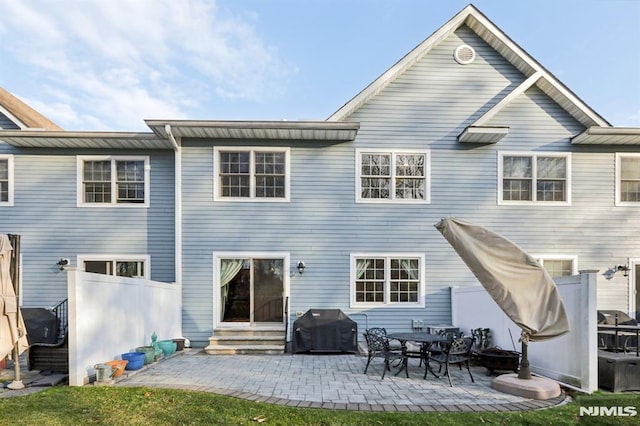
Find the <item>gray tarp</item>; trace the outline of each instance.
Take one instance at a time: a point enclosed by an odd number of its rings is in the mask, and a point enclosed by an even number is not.
[[[532,341],[541,341],[562,335],[570,330],[568,320],[564,306],[554,281],[540,264],[517,245],[505,238],[483,227],[452,218],[445,218],[434,226],[440,231],[507,316],[523,330],[523,338]]]
[[[0,359],[3,358],[12,351],[16,343],[19,343],[18,348],[20,354],[28,348],[28,342],[26,336],[26,328],[21,314],[19,309],[15,291],[12,284],[10,271],[11,253],[13,249],[6,234],[0,234]]]

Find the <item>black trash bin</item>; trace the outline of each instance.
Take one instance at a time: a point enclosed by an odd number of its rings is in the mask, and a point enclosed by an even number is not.
[[[339,309],[309,309],[305,314],[294,322],[293,327],[293,353],[316,352],[357,352],[357,323],[351,319]]]

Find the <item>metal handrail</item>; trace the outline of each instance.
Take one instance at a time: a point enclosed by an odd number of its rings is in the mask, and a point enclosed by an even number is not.
[[[285,327],[285,338],[284,353],[287,353],[287,341],[289,322],[290,321],[289,314],[289,299],[288,295],[285,299],[284,309]]]
[[[56,305],[51,309],[56,316],[59,326],[58,337],[58,341],[62,340],[65,336],[68,330],[68,299],[64,299]]]

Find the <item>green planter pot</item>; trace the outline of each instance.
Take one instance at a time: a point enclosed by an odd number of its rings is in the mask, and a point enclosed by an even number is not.
[[[155,349],[151,346],[142,346],[136,348],[136,352],[141,352],[145,354],[144,361],[144,365],[150,364],[154,361],[155,357]]]

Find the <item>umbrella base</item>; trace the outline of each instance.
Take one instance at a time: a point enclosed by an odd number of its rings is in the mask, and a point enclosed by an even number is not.
[[[6,386],[8,387],[6,388],[13,390],[17,390],[24,389],[25,387],[25,386],[21,380],[17,381],[15,380]]]
[[[538,377],[533,377],[530,379],[519,379],[517,374],[506,374],[496,377],[492,382],[492,388],[502,392],[527,398],[541,400],[551,399],[561,395],[561,389],[557,382],[549,379]]]

